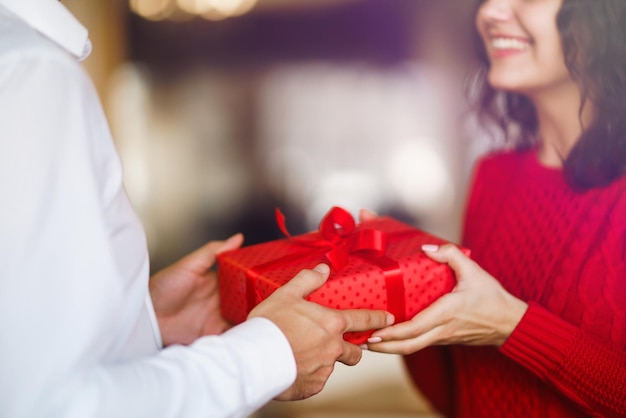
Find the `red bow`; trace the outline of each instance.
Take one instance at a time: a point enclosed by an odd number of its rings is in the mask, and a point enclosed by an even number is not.
[[[383,256],[386,250],[387,240],[387,234],[379,230],[369,229],[356,230],[355,220],[349,212],[339,207],[333,207],[325,216],[319,224],[319,238],[295,238],[287,231],[284,214],[277,208],[275,212],[277,224],[284,235],[303,245],[319,248],[327,248],[328,250],[324,255],[329,264],[338,271],[344,268],[348,263],[351,255],[361,255],[367,257]]]
[[[284,215],[276,208],[276,219],[280,229],[285,235],[299,245],[318,249],[315,251],[295,252],[250,268],[246,270],[247,287],[246,285],[247,303],[250,311],[262,298],[257,294],[256,285],[258,277],[263,273],[285,264],[292,263],[305,259],[315,258],[317,254],[324,252],[324,257],[335,270],[340,270],[348,264],[351,256],[358,256],[379,267],[382,271],[385,279],[388,304],[388,309],[395,317],[398,322],[404,321],[405,317],[404,287],[403,274],[398,262],[386,256],[386,245],[388,239],[399,239],[403,236],[415,234],[413,231],[389,234],[375,229],[357,229],[355,222],[350,213],[338,207],[333,207],[321,221],[318,233],[305,235],[298,237],[292,237],[286,229]]]

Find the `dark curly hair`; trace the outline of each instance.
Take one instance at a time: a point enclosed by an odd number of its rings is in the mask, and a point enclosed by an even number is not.
[[[574,190],[585,190],[606,185],[626,173],[626,0],[565,0],[557,17],[557,26],[561,37],[566,65],[572,77],[580,85],[583,100],[591,102],[596,110],[595,118],[591,126],[585,126],[581,136],[563,163],[565,176]],[[495,90],[487,82],[489,63],[486,51],[479,35],[475,33],[477,53],[477,67],[468,83],[468,94],[474,98],[480,120],[491,126],[495,125],[504,133],[505,141],[516,149],[527,149],[537,145],[538,121],[533,103],[523,95]]]

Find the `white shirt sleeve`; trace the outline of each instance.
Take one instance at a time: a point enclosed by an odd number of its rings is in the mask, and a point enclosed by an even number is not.
[[[170,346],[156,356],[146,357],[134,362],[111,367],[101,367],[90,376],[93,381],[90,389],[83,392],[82,397],[70,415],[74,417],[92,416],[93,411],[107,410],[102,416],[119,417],[245,417],[287,388],[294,376],[295,367],[285,367],[285,359],[289,362],[293,361],[290,349],[276,342],[284,338],[280,330],[268,319],[256,318],[231,329],[221,336],[201,338],[190,346]]]
[[[86,74],[73,58],[49,44],[6,49],[0,40],[0,417],[244,417],[287,388],[295,378],[295,364],[289,343],[279,329],[267,319],[257,319],[237,327],[218,337],[204,337],[187,347],[171,347],[160,351],[151,332],[146,333],[151,341],[142,340],[143,349],[127,349],[140,330],[145,332],[146,300],[148,293],[148,261],[143,231],[123,190],[120,164],[96,94]]]

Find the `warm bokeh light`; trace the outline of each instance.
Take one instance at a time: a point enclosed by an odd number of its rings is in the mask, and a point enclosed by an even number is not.
[[[445,74],[432,72],[427,66],[411,63],[389,69],[364,66],[359,64],[336,65],[318,64],[278,66],[268,73],[261,85],[259,100],[260,155],[270,188],[303,211],[309,228],[314,228],[330,206],[340,205],[356,215],[361,207],[377,211],[392,211],[424,224],[441,235],[452,235],[448,220],[459,203],[459,190],[454,177],[459,171],[451,168],[448,144],[452,141],[452,122],[445,116],[446,104],[454,101],[447,98],[445,86],[450,83]]]
[[[231,17],[240,16],[252,10],[259,0],[129,0],[131,10],[135,13],[149,20],[161,20],[165,19],[180,20],[180,16],[200,16],[208,20],[220,20]]]
[[[176,3],[178,7],[187,13],[192,14],[198,15],[208,12],[212,7],[212,0],[177,0]]]
[[[391,151],[386,164],[386,176],[388,180],[388,184],[398,196],[404,206],[408,208],[410,212],[422,215],[432,215],[438,212],[446,213],[450,210],[455,194],[454,186],[444,157],[430,145],[438,141],[427,138],[410,138],[404,143],[400,143]]]
[[[209,21],[220,21],[228,18],[231,17],[220,12],[216,9],[212,7],[206,11],[199,16]]]
[[[312,196],[312,200],[305,213],[307,224],[313,226],[318,224],[330,207],[340,206],[349,211],[356,217],[360,209],[372,209],[383,207],[385,196],[380,191],[380,183],[377,177],[369,170],[344,170],[338,169],[320,175]]]
[[[212,0],[211,3],[213,9],[222,14],[226,16],[238,16],[246,13],[252,9],[258,1],[256,0]]]
[[[135,13],[149,20],[154,20],[156,21],[168,18],[175,10],[175,5],[172,0],[130,0],[130,9]]]

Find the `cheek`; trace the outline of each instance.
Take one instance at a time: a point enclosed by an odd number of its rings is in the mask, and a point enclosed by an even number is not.
[[[477,10],[474,19],[474,24],[477,30],[481,32],[483,31],[486,26],[486,22],[487,22],[485,15],[485,6],[483,3]]]
[[[564,55],[560,34],[559,33],[555,26],[553,27],[546,27],[544,31],[545,35],[541,40],[540,44],[538,43],[542,57],[547,61],[552,63],[552,68],[565,68]]]
[[[483,48],[487,48],[488,37],[487,34],[486,25],[483,19],[482,20],[478,14],[475,19],[475,28],[476,32],[478,35],[478,39],[480,42]]]

